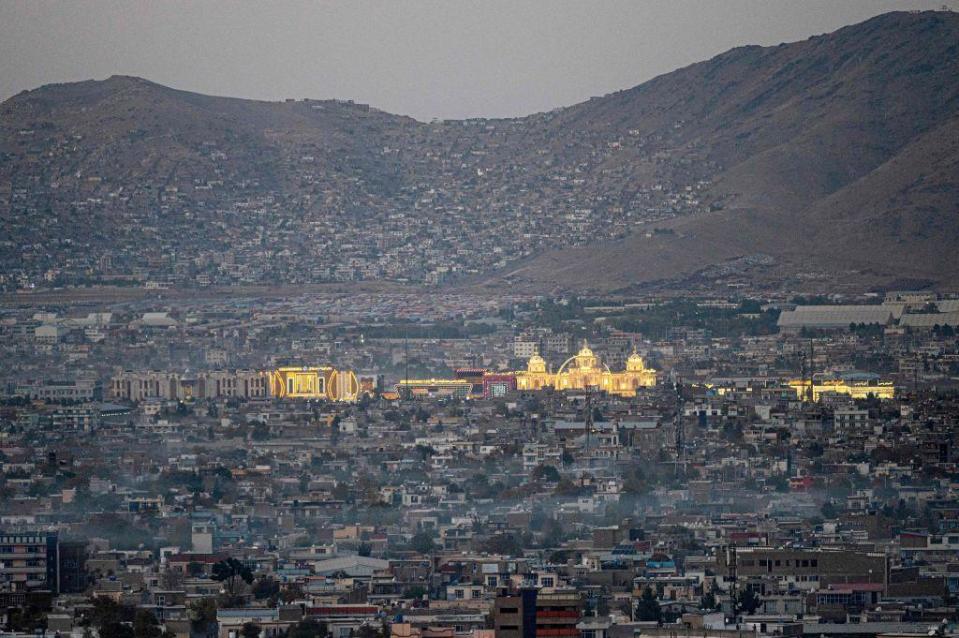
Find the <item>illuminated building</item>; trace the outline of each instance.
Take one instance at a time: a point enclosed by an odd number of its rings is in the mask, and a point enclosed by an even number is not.
[[[516,373],[486,373],[483,378],[483,398],[500,398],[517,389]]]
[[[526,371],[516,372],[516,386],[518,390],[537,390],[549,387],[559,390],[577,390],[592,388],[615,395],[627,397],[634,396],[637,389],[641,387],[650,387],[656,385],[656,371],[645,366],[645,362],[639,354],[635,352],[628,357],[625,371],[614,372],[600,361],[584,341],[583,348],[575,355],[566,360],[555,373],[549,372],[544,359],[536,354],[529,359]]]
[[[361,395],[364,394],[372,396],[383,389],[383,375],[367,373],[358,375],[359,391]]]
[[[237,370],[233,371],[206,371],[190,375],[173,372],[147,371],[124,371],[112,377],[109,388],[109,396],[114,399],[135,402],[147,400],[174,400],[185,401],[228,398],[258,399],[267,397],[269,389],[265,373],[254,370]]]
[[[504,372],[483,372],[472,369],[458,371],[454,379],[425,379],[400,381],[395,387],[399,396],[418,397],[430,397],[453,396],[463,398],[479,397],[494,398],[501,397],[512,391],[536,391],[548,388],[559,390],[579,390],[590,388],[620,396],[629,397],[634,396],[637,388],[654,386],[656,382],[656,371],[646,367],[642,357],[635,352],[628,358],[625,371],[612,372],[585,344],[579,353],[565,361],[556,373],[550,372],[544,359],[535,353],[529,358],[526,371]]]
[[[470,379],[418,379],[416,380],[402,380],[396,384],[396,391],[400,396],[419,397],[448,397],[467,398],[472,394],[474,385]]]
[[[270,394],[276,398],[324,399],[333,401],[354,402],[359,396],[359,383],[354,372],[346,370],[340,371],[328,366],[323,367],[282,367],[269,372]]]
[[[484,377],[487,373],[486,369],[478,368],[461,368],[454,371],[454,379],[460,379],[469,381],[472,385],[470,392],[471,396],[482,396],[484,391],[483,382],[484,384]]]
[[[808,402],[811,386],[813,402],[818,402],[821,396],[826,393],[830,393],[847,395],[854,399],[864,399],[871,396],[881,399],[893,399],[895,394],[895,386],[890,382],[880,381],[875,375],[859,373],[852,373],[843,375],[834,376],[814,375],[812,380],[806,379],[790,380],[787,385],[802,399]]]
[[[247,370],[199,372],[195,374],[153,371],[124,371],[114,376],[110,382],[109,395],[112,399],[136,402],[153,400],[186,401],[232,398],[248,399],[289,398],[324,399],[334,401],[353,402],[363,393],[372,394],[377,387],[378,379],[366,377],[363,388],[354,372],[326,367],[285,367],[269,371]]]

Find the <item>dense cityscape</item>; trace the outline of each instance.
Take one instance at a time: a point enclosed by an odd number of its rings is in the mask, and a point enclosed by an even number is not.
[[[515,120],[420,123],[347,102],[296,100],[270,106],[269,116],[277,121],[271,149],[262,149],[219,121],[202,126],[186,147],[145,147],[167,124],[159,105],[181,99],[176,92],[135,78],[117,77],[70,97],[65,109],[54,96],[26,94],[4,103],[0,131],[0,152],[9,160],[0,164],[0,197],[8,213],[6,245],[20,249],[4,253],[0,289],[92,284],[189,286],[382,280],[435,284],[479,274],[550,248],[574,245],[599,237],[613,239],[662,220],[710,209],[700,198],[714,165],[694,149],[682,149],[682,159],[674,157],[675,138],[634,130],[584,131],[562,145],[550,137],[560,115],[548,113]],[[113,88],[119,95],[99,108],[116,109],[133,131],[122,135],[122,125],[113,122],[107,135],[101,120],[89,120],[82,104]],[[270,175],[263,175],[263,153],[270,157]],[[337,135],[329,140],[323,127],[333,127]],[[145,154],[133,168],[124,161]],[[120,227],[106,220],[122,218]]]
[[[174,635],[301,635],[521,635],[525,606],[549,635],[626,635],[690,631],[843,634],[851,622],[863,633],[907,633],[954,616],[957,492],[954,480],[959,346],[954,329],[958,300],[918,291],[840,300],[816,299],[485,299],[451,296],[379,297],[379,307],[358,296],[286,299],[254,306],[246,299],[199,301],[165,310],[142,301],[111,306],[7,309],[0,334],[6,360],[2,422],[3,591],[7,629],[123,634],[123,622],[155,624]],[[263,370],[313,370],[331,365],[358,380],[344,400],[280,396]],[[600,385],[638,359],[646,377],[632,392],[606,392]],[[599,372],[596,385],[554,389],[584,355]],[[551,373],[544,388],[522,390],[516,384],[538,358]]]
[[[525,0],[499,15],[485,3],[272,3],[46,2],[0,2],[0,422],[0,638],[959,638],[959,13],[919,0],[889,14],[872,1],[769,3],[634,3]],[[476,114],[459,119],[398,115],[364,104],[404,97]],[[522,112],[532,96],[558,106]]]

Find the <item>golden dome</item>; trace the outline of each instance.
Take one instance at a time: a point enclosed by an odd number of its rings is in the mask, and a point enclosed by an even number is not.
[[[643,358],[635,351],[627,358],[626,365],[626,371],[641,371],[645,370],[645,364]]]
[[[599,360],[593,352],[588,346],[587,342],[584,340],[582,349],[577,354],[566,361],[563,366],[563,370],[571,363],[575,363],[574,368],[580,370],[590,370],[599,368]]]
[[[589,349],[589,345],[584,338],[583,341],[583,348],[576,355],[576,368],[594,368],[598,365],[599,361],[593,351]]]
[[[546,363],[544,359],[536,353],[529,358],[527,366],[527,371],[531,373],[546,373]]]

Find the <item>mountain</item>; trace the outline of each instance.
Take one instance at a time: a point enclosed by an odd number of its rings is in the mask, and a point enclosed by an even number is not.
[[[265,102],[197,95],[129,77],[47,86],[18,95],[0,105],[0,266],[0,285],[161,280],[177,285],[302,283],[359,279],[512,286],[541,290],[636,290],[654,286],[873,286],[930,285],[957,287],[959,269],[959,15],[947,12],[893,13],[797,43],[739,48],[628,89],[562,109],[521,118],[423,123],[350,102],[305,100]]]
[[[705,149],[706,157],[717,165],[707,197],[724,204],[723,211],[673,220],[651,237],[639,232],[625,240],[580,251],[556,251],[506,272],[514,283],[540,286],[565,278],[579,286],[626,287],[638,282],[711,284],[718,278],[734,283],[744,279],[855,281],[875,284],[928,283],[955,287],[959,270],[956,247],[959,239],[959,151],[956,134],[959,108],[959,14],[932,12],[887,14],[837,32],[788,45],[741,48],[669,74],[645,84],[568,110],[568,125],[630,127],[661,131],[680,126],[674,157],[682,158],[689,149]]]

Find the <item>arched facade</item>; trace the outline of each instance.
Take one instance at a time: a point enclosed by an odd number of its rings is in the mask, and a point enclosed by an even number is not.
[[[355,372],[348,370],[337,370],[331,367],[282,367],[268,372],[270,383],[270,395],[277,398],[326,399],[332,401],[355,402],[359,395],[359,385]]]
[[[575,355],[566,360],[555,373],[550,373],[544,360],[538,355],[534,355],[529,360],[526,371],[516,371],[517,390],[537,390],[547,387],[551,387],[557,390],[571,390],[592,388],[625,397],[634,396],[637,389],[641,387],[650,387],[656,385],[656,371],[646,367],[642,358],[635,352],[629,357],[624,371],[612,372],[593,352],[584,342],[583,348]]]

